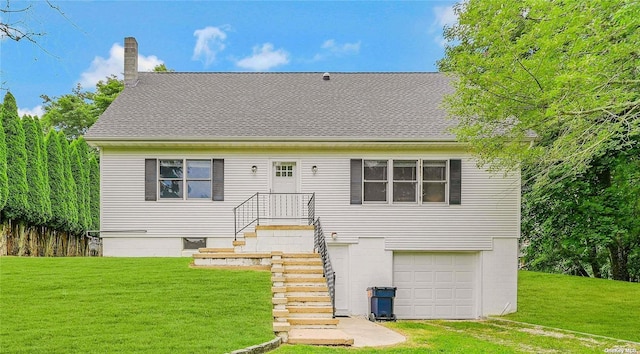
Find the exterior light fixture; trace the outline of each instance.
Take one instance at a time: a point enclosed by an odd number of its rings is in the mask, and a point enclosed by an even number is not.
[[[257,172],[258,168],[256,165],[253,165],[251,168],[251,172],[255,174]]]
[[[337,232],[332,232],[331,234],[331,238],[334,240],[338,239],[337,238]]]
[[[315,164],[311,169],[312,172],[315,176],[316,172],[317,174],[318,168]]]

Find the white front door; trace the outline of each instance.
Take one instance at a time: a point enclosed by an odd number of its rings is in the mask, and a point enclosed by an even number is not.
[[[271,175],[272,185],[269,203],[270,224],[275,225],[279,224],[284,225],[303,223],[302,217],[306,204],[300,195],[295,194],[298,190],[298,172],[296,162],[278,161],[273,162]],[[304,220],[305,225],[308,221]]]
[[[296,162],[279,162],[273,162],[272,175],[272,193],[297,193],[297,175]]]

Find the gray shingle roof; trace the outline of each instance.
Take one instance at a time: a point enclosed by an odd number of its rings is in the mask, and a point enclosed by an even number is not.
[[[127,140],[150,139],[197,139],[201,140],[240,139],[293,139],[297,138],[331,140],[439,140],[452,141],[455,137],[446,131],[454,122],[446,118],[446,113],[441,107],[443,96],[452,91],[447,77],[439,73],[332,73],[329,81],[323,80],[322,73],[142,73],[136,86],[126,88],[85,135],[87,140],[117,139]]]

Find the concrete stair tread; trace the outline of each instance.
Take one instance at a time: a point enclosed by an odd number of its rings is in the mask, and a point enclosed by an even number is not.
[[[282,256],[284,258],[320,258],[320,255],[317,253],[283,253]]]
[[[330,303],[331,299],[330,296],[322,295],[318,295],[320,296],[287,296],[287,301],[290,302],[326,302]]]
[[[288,343],[291,344],[324,345],[334,345],[349,346],[353,345],[354,339],[339,329],[303,329],[293,328],[288,333]]]
[[[198,251],[200,253],[234,253],[236,249],[232,248],[199,248]]]
[[[337,326],[339,323],[339,319],[331,317],[331,318],[307,317],[294,317],[288,319],[288,323],[293,326],[306,325],[333,325]]]
[[[322,275],[324,272],[322,267],[304,268],[300,268],[282,267],[284,273],[287,274],[301,274],[305,275],[312,274],[317,274]]]
[[[325,285],[319,285],[315,284],[313,285],[305,285],[295,286],[287,285],[286,288],[286,292],[291,293],[299,293],[297,292],[309,293],[314,292],[312,293],[321,292],[327,292],[329,288]]]
[[[193,258],[218,258],[216,259],[223,258],[271,258],[271,253],[252,253],[249,252],[245,253],[197,253],[193,254]]]
[[[286,266],[296,265],[311,266],[322,266],[322,261],[319,259],[298,260],[294,259],[286,259],[286,258],[282,261],[286,268]]]

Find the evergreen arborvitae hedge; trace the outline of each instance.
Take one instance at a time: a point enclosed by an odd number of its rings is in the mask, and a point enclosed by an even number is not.
[[[47,149],[47,156],[48,178],[50,189],[50,197],[52,217],[49,222],[51,228],[59,230],[65,230],[68,225],[68,219],[69,209],[67,199],[67,192],[65,182],[64,164],[61,145],[56,132],[52,130],[46,135],[45,142]]]
[[[100,230],[100,169],[99,165],[98,160],[95,154],[93,154],[89,157],[90,185],[90,205],[92,224],[92,230]]]
[[[7,153],[7,172],[8,196],[6,204],[2,212],[2,216],[4,220],[24,220],[27,216],[27,197],[28,189],[26,173],[26,166],[27,154],[25,148],[25,134],[20,120],[18,116],[17,106],[14,98],[12,94],[8,92],[5,96],[3,106],[2,122],[4,128]]]
[[[64,183],[64,188],[66,195],[66,201],[68,210],[67,219],[67,227],[64,229],[75,233],[81,231],[78,221],[79,219],[78,210],[77,187],[72,173],[71,164],[71,153],[69,143],[64,133],[61,130],[58,134],[58,138],[61,147],[63,163]]]
[[[0,104],[0,215],[6,203],[8,195],[7,164],[7,150],[6,146],[4,128],[2,123],[4,119],[2,118],[4,115],[4,105]]]
[[[47,222],[51,212],[51,208],[49,196],[49,190],[44,168],[45,162],[43,155],[41,140],[42,140],[42,131],[38,128],[34,119],[29,116],[25,116],[22,120],[25,136],[27,159],[26,163],[28,188],[26,221],[32,225],[43,225]]]
[[[82,156],[83,145],[84,141],[80,138],[73,141],[69,147],[70,155],[70,159],[72,175],[76,185],[76,189],[78,217],[78,226],[80,230],[88,230],[91,223],[91,217],[89,213],[90,203],[88,191],[89,187],[87,172],[88,172],[84,165],[84,160]]]

